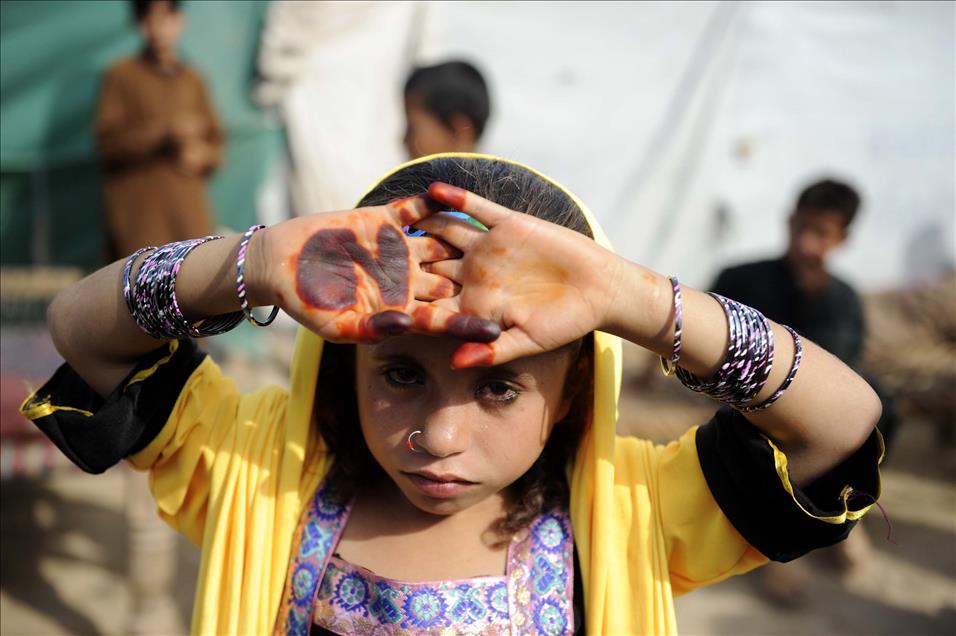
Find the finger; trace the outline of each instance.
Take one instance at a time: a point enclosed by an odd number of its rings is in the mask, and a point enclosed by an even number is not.
[[[444,241],[429,237],[416,237],[407,239],[414,259],[421,263],[426,263],[450,259],[456,259],[461,257],[461,252],[453,246]]]
[[[484,235],[486,231],[465,220],[446,214],[436,214],[416,223],[415,227],[425,231],[429,234],[439,237],[463,252],[467,252],[472,243]]]
[[[468,342],[460,346],[452,355],[452,368],[457,369],[505,364],[515,359],[540,353],[545,350],[522,331],[513,328],[502,332],[498,339],[491,343],[475,342]]]
[[[445,277],[425,272],[419,272],[413,279],[413,291],[415,299],[425,301],[431,301],[455,296],[460,292],[461,286]]]
[[[490,228],[506,220],[514,212],[507,208],[492,202],[464,189],[441,182],[433,182],[429,188],[428,192],[431,197],[440,202],[451,206],[460,211],[468,214]]]
[[[452,260],[446,260],[423,264],[421,268],[422,270],[445,278],[455,282],[461,285],[464,274],[464,265],[462,259],[454,259]]]
[[[419,221],[444,208],[428,195],[417,195],[415,196],[399,199],[392,201],[385,206],[395,222],[399,225],[406,226],[410,226],[415,224]]]
[[[492,342],[500,335],[501,330],[497,323],[485,319],[453,312],[433,304],[422,304],[412,312],[412,330],[417,332],[435,335],[451,335],[461,339],[478,343]]]
[[[380,341],[387,337],[398,335],[406,332],[412,327],[413,321],[412,317],[399,311],[389,310],[373,314],[363,314],[349,313],[339,317],[335,323],[339,341],[347,342],[372,343]]]

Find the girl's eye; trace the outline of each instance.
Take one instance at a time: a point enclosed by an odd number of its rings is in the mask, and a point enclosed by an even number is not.
[[[477,398],[485,400],[497,404],[505,404],[513,402],[519,396],[519,391],[507,383],[499,381],[492,381],[484,384],[479,387],[477,391]]]
[[[392,385],[401,388],[409,387],[418,384],[424,384],[424,380],[421,374],[415,369],[408,367],[395,367],[386,370],[384,374],[387,382]]]

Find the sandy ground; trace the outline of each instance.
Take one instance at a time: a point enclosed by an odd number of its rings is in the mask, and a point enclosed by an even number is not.
[[[764,580],[758,571],[679,598],[676,606],[683,635],[889,634],[907,636],[956,633],[956,452],[938,445],[936,427],[927,421],[907,421],[885,469],[883,503],[892,524],[892,542],[885,539],[889,526],[877,510],[866,519],[863,526],[874,547],[864,566],[847,575],[835,567],[832,553],[817,552],[789,567],[804,580],[805,605],[787,608],[767,600]],[[0,632],[4,635],[51,634],[129,634],[131,600],[126,581],[128,556],[124,502],[130,490],[129,470],[121,467],[95,477],[70,468],[57,469],[41,479],[4,480],[0,500]],[[659,441],[669,440],[692,423],[705,421],[712,407],[659,378],[641,392],[628,382],[622,404],[621,433],[639,433]],[[177,574],[165,627],[148,633],[169,635],[187,631],[199,553],[189,542],[177,537],[175,547]],[[252,381],[258,365],[241,357],[234,366],[241,383]],[[633,368],[635,352],[628,352]]]

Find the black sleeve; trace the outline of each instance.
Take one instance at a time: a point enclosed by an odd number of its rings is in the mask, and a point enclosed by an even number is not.
[[[66,363],[20,407],[21,413],[30,420],[78,467],[89,473],[101,473],[127,456],[145,448],[158,434],[166,422],[185,383],[205,357],[191,340],[173,341],[148,355],[105,400],[101,397]]]
[[[845,539],[856,522],[846,517],[875,502],[880,493],[878,465],[882,458],[883,448],[879,433],[875,431],[853,455],[808,486],[801,489],[791,483],[792,495],[788,492],[776,468],[773,449],[767,437],[738,412],[726,407],[719,410],[711,421],[697,430],[696,442],[700,463],[709,488],[722,511],[745,539],[771,560],[787,562],[817,548],[832,545]]]

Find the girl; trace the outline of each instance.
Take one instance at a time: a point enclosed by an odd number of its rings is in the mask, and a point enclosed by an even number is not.
[[[67,363],[21,407],[83,469],[100,472],[123,457],[149,474],[161,516],[203,548],[192,630],[203,633],[563,633],[660,634],[676,632],[672,597],[775,559],[784,561],[842,539],[878,496],[881,443],[874,429],[881,405],[867,385],[833,356],[744,306],[692,290],[615,255],[582,203],[556,183],[522,165],[482,155],[436,155],[405,164],[379,182],[353,210],[299,218],[237,238],[164,246],[96,272],[56,298],[49,311],[50,332]],[[660,354],[665,371],[733,406],[665,447],[614,435],[622,337]],[[301,323],[289,391],[271,387],[243,396],[187,338],[233,326],[250,306],[276,304]]]

